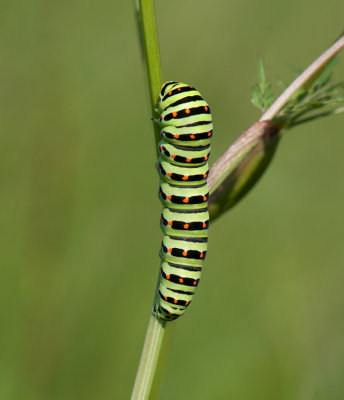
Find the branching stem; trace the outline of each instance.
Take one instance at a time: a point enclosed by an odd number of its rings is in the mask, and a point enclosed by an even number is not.
[[[210,199],[211,203],[215,196],[219,197],[223,191],[229,190],[227,186],[223,184],[227,177],[236,171],[242,162],[246,162],[249,155],[257,148],[264,149],[268,144],[273,142],[272,140],[266,141],[264,137],[276,137],[285,126],[277,124],[278,122],[272,123],[273,118],[279,113],[290,98],[301,88],[311,84],[319,75],[326,66],[333,58],[344,46],[344,34],[339,39],[298,76],[261,117],[258,121],[241,134],[225,151],[211,167],[208,179],[209,190],[212,196]],[[210,208],[211,219],[219,216],[218,211],[214,212]],[[264,141],[265,145],[261,145]],[[233,205],[237,202],[233,201]]]
[[[319,73],[328,63],[344,46],[344,34],[329,48],[321,55],[292,82],[289,86],[260,118],[259,121],[270,120],[274,118],[287,102],[298,90],[306,85],[310,82],[312,82]]]

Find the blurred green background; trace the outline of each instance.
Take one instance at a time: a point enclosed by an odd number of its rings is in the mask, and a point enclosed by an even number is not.
[[[46,400],[129,399],[149,318],[159,266],[158,250],[161,237],[159,226],[160,204],[157,197],[158,178],[154,166],[156,157],[145,73],[141,56],[132,1],[85,1],[3,0],[0,5],[0,260],[1,266],[0,399]],[[344,255],[343,114],[299,127],[287,133],[268,172],[252,193],[211,227],[208,258],[198,293],[186,316],[176,323],[160,399],[312,400],[344,399],[344,366],[343,265]],[[295,68],[304,68],[335,40],[343,29],[344,1],[332,0],[316,4],[312,0],[286,2],[243,0],[203,2],[157,0],[156,5],[164,80],[181,80],[198,88],[212,107],[215,128],[212,163],[236,137],[260,116],[250,102],[250,87],[256,81],[257,57],[263,55],[269,79],[293,80]],[[343,81],[343,53],[334,77]]]

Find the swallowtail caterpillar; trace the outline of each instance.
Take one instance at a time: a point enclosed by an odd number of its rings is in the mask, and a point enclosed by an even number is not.
[[[159,107],[160,117],[156,121],[161,127],[161,140],[158,146],[159,156],[157,163],[157,168],[160,178],[159,197],[163,207],[160,222],[163,238],[160,252],[161,264],[157,298],[153,311],[155,315],[164,320],[174,320],[183,314],[190,303],[200,279],[201,272],[207,251],[208,229],[209,225],[207,180],[209,168],[208,163],[210,151],[210,141],[213,134],[213,125],[209,106],[196,89],[188,85],[178,82],[170,81],[163,85],[160,94]]]

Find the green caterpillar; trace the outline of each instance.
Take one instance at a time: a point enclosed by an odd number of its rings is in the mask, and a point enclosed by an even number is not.
[[[158,146],[159,152],[157,167],[160,178],[159,197],[163,207],[161,217],[161,229],[164,234],[160,251],[161,264],[157,295],[153,310],[154,314],[163,320],[174,320],[183,314],[190,303],[199,281],[203,264],[207,251],[208,228],[209,224],[207,178],[209,169],[208,162],[210,151],[210,142],[213,132],[212,119],[209,106],[197,90],[190,86],[182,83],[171,81],[164,84],[161,88],[159,106],[160,118],[156,121],[161,127],[161,140]]]

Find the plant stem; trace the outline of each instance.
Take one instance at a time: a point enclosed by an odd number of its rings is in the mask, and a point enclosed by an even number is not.
[[[159,98],[159,94],[162,84],[162,79],[160,59],[158,43],[153,0],[140,0],[140,4],[141,24],[145,58],[147,70],[152,114],[153,117],[157,117],[157,110]],[[158,124],[154,123],[155,140],[157,146],[160,139],[160,132]]]
[[[157,395],[163,373],[163,364],[167,352],[166,339],[170,338],[174,324],[163,321],[151,315],[149,322],[144,345],[136,377],[131,399],[134,400],[141,400],[152,399]],[[157,110],[159,98],[159,94],[162,84],[161,69],[154,8],[153,0],[140,0],[139,21],[144,49],[145,61],[147,70],[152,116],[157,117]],[[155,136],[156,148],[160,139],[160,130],[158,124],[153,123]],[[158,369],[161,369],[157,375],[156,373]]]
[[[292,82],[289,86],[260,118],[259,121],[270,120],[274,118],[287,102],[300,88],[305,86],[314,80],[328,63],[344,46],[344,34],[338,40],[321,55]]]
[[[166,322],[159,320],[152,315],[150,319],[146,336],[144,345],[138,370],[132,395],[131,400],[139,400],[148,399],[150,394],[156,369],[165,332]]]
[[[316,79],[326,66],[333,58],[344,46],[344,34],[342,36],[297,77],[261,117],[259,120],[239,136],[225,151],[212,166],[208,178],[208,184],[210,193],[209,210],[211,222],[217,218],[227,210],[234,206],[254,185],[263,174],[269,163],[276,148],[281,131],[288,127],[288,120],[282,121],[274,119],[283,108],[288,101],[300,88],[308,86]],[[245,169],[248,173],[242,173]]]

